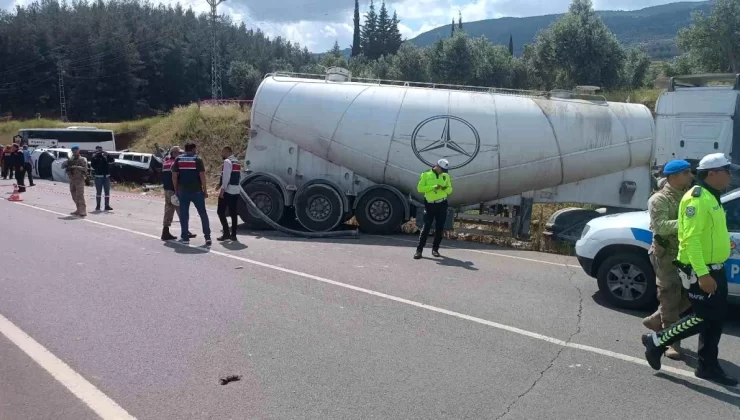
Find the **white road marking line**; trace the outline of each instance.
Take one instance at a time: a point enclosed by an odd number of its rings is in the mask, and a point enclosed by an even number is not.
[[[393,301],[462,319],[546,342],[560,346],[581,350],[644,366],[650,366],[646,361],[640,358],[581,344],[570,342],[519,328],[449,310],[376,291],[328,279],[299,271],[293,270],[219,251],[210,250],[208,253],[289,274],[313,280],[320,282]],[[83,221],[97,225],[153,239],[160,240],[158,236],[84,218]],[[662,366],[661,371],[696,379],[693,372],[668,366]],[[68,215],[29,204],[16,202],[16,204],[62,216]],[[182,246],[190,246],[172,242]]]
[[[574,268],[582,268],[578,265],[575,265],[555,262],[535,259],[504,254],[487,251],[479,250],[469,249],[447,245],[441,245],[441,248],[453,249],[501,257],[521,260],[526,261],[559,266],[561,267]],[[417,243],[417,240],[413,240],[398,238],[390,236],[378,235],[378,236],[392,240],[414,243]]]
[[[453,249],[488,255],[506,258],[516,259],[526,261],[571,268],[582,268],[578,265],[568,264],[542,260],[516,256],[481,250],[468,249],[449,245],[441,245],[441,248]],[[392,240],[413,243],[418,242],[415,240],[404,239],[390,236],[380,235],[376,236]],[[142,198],[135,198],[141,201],[158,202],[158,200],[152,199],[155,197],[149,196],[142,196]],[[207,211],[214,213],[216,213],[217,210],[207,207]]]
[[[585,351],[649,367],[647,360],[591,346],[570,342],[511,326],[468,315],[372,290],[332,280],[306,273],[218,251],[210,250],[208,253],[301,277],[370,295],[439,313],[480,324],[561,346]],[[88,219],[81,219],[85,222],[114,229],[149,238],[160,240],[157,236],[118,226],[108,224]],[[669,366],[663,366],[661,371],[692,378],[697,379],[691,371],[676,368]],[[65,214],[20,202],[14,203],[57,215],[66,216]],[[191,247],[192,246],[171,242],[183,246]]]
[[[30,357],[91,409],[103,419],[111,419],[122,420],[135,418],[97,388],[86,380],[61,360],[3,316],[0,314],[0,332]]]

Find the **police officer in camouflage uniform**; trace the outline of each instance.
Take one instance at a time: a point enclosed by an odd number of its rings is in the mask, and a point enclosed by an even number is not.
[[[650,227],[653,234],[653,241],[649,251],[649,256],[656,275],[657,294],[660,304],[658,309],[650,316],[643,319],[643,325],[652,330],[657,332],[678,320],[680,314],[690,308],[687,292],[682,286],[677,270],[673,263],[678,253],[678,210],[681,199],[693,181],[693,176],[688,162],[684,160],[673,160],[664,165],[663,174],[666,178],[662,188],[650,197],[648,204],[648,208],[650,216]],[[676,360],[681,358],[680,342],[675,342],[665,353],[666,357]]]
[[[85,179],[88,168],[88,164],[86,158],[80,155],[80,150],[78,145],[72,145],[72,156],[66,161],[62,165],[69,179],[70,191],[73,200],[76,206],[76,210],[70,214],[82,217],[87,215],[84,195]]]

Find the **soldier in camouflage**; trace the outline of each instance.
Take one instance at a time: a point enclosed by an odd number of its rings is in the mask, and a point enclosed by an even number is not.
[[[80,155],[80,150],[78,145],[72,145],[72,155],[62,166],[68,176],[70,183],[70,191],[74,202],[76,206],[76,210],[70,214],[72,215],[83,217],[87,216],[84,194],[85,178],[88,168],[87,159]]]
[[[652,195],[648,203],[648,208],[650,216],[650,227],[653,234],[653,242],[648,253],[656,275],[657,294],[660,305],[657,311],[643,320],[643,325],[654,331],[659,331],[677,321],[681,313],[687,310],[691,306],[678,274],[677,268],[672,264],[678,253],[678,209],[682,197],[691,185],[693,178],[689,163],[683,160],[674,160],[667,163],[662,172],[666,177],[659,191]],[[680,345],[678,341],[666,351],[665,356],[675,360],[682,358]]]

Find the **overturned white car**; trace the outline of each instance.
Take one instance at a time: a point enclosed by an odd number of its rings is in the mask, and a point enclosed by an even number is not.
[[[618,307],[629,309],[647,308],[656,301],[656,288],[654,271],[648,257],[648,251],[652,242],[652,233],[649,227],[650,219],[647,211],[639,211],[598,217],[588,222],[576,244],[576,255],[581,266],[588,275],[597,279],[600,292],[608,302]],[[727,216],[727,222],[732,248],[731,256],[726,265],[731,300],[740,300],[740,188],[721,196],[721,200]]]

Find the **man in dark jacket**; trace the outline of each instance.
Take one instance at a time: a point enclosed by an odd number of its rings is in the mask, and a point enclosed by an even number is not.
[[[95,184],[96,190],[96,211],[100,211],[101,199],[101,193],[104,188],[105,191],[105,211],[109,211],[113,210],[110,206],[110,164],[114,163],[114,158],[103,151],[102,146],[96,146],[96,151],[91,160],[91,166],[94,171]]]
[[[13,144],[11,148],[11,154],[4,156],[4,160],[5,164],[9,167],[11,171],[14,171],[16,180],[18,186],[19,192],[25,192],[24,176],[25,178],[24,163],[25,159],[23,154],[20,150],[18,144]]]

